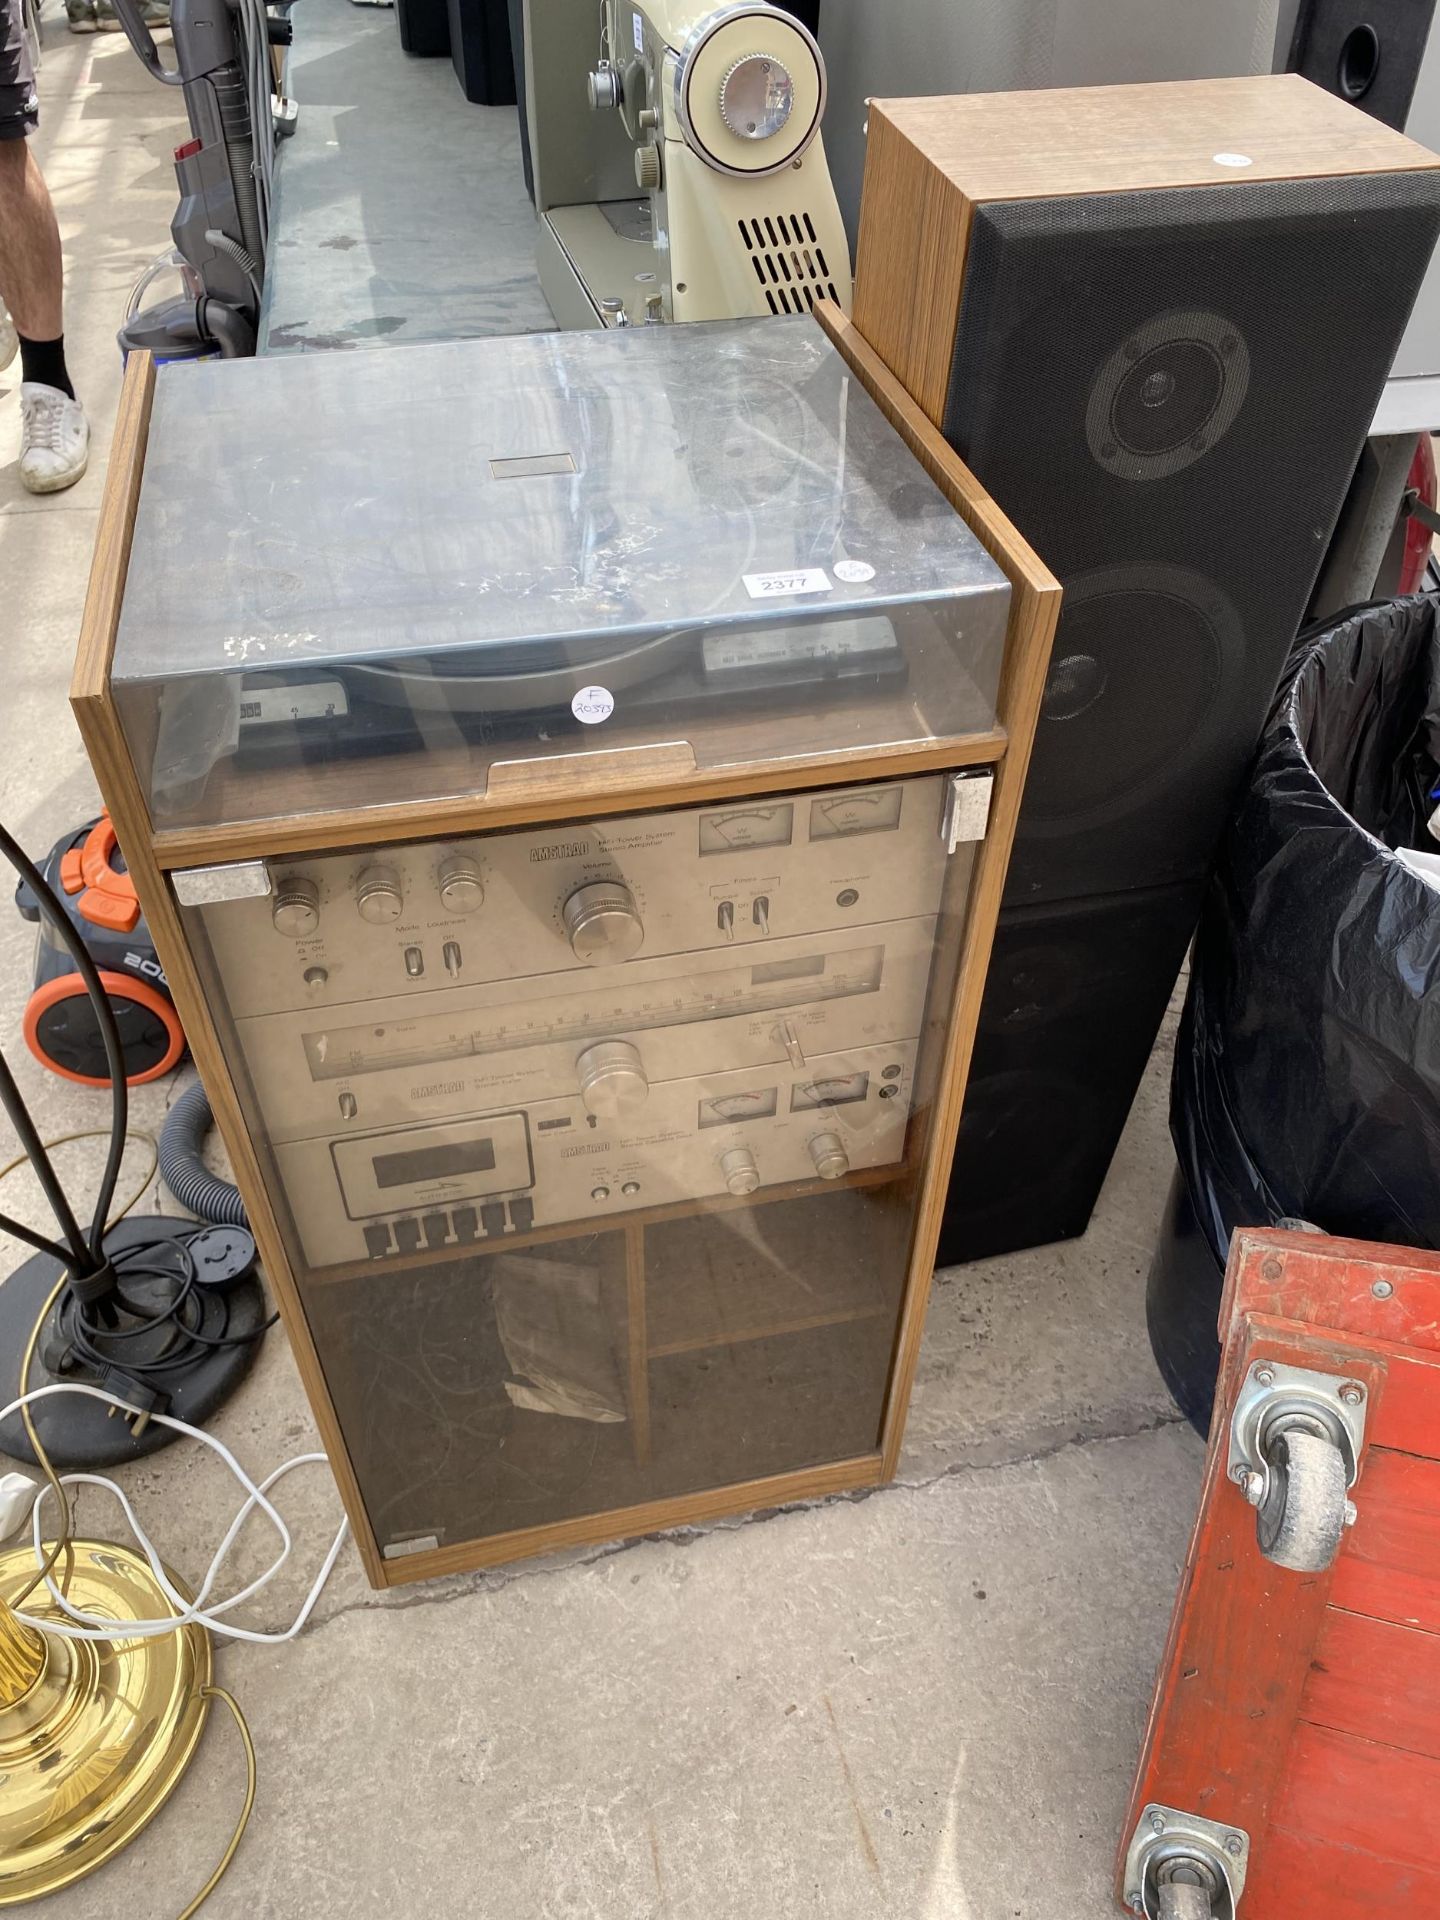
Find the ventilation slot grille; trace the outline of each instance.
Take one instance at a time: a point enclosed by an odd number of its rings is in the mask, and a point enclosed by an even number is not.
[[[738,221],[739,232],[772,314],[803,313],[812,310],[817,298],[827,297],[838,305],[839,298],[809,213],[786,215],[777,213]]]

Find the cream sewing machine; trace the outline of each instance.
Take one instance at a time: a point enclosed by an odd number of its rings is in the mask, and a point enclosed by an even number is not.
[[[851,281],[848,248],[820,134],[826,96],[825,63],[807,27],[765,0],[709,5],[706,0],[525,0],[528,113],[538,220],[537,264],[545,294],[562,327],[612,326],[807,312],[821,296],[849,307]]]

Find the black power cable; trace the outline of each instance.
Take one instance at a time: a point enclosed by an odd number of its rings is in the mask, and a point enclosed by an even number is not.
[[[128,1093],[122,1047],[111,1004],[89,951],[41,872],[0,822],[0,850],[30,888],[41,911],[67,949],[86,988],[101,1032],[111,1087],[111,1127],[107,1154],[88,1239],[71,1240],[71,1255],[52,1246],[44,1248],[68,1266],[77,1259],[82,1271],[94,1272],[104,1265],[103,1236],[123,1157],[128,1118]],[[7,1067],[2,1080],[9,1089],[4,1104],[62,1228],[66,1218],[74,1218]],[[5,1221],[6,1231],[14,1231],[15,1223]],[[29,1240],[33,1237],[23,1231],[19,1237]]]
[[[0,1054],[0,1101],[37,1176],[63,1236],[63,1242],[38,1233],[0,1213],[0,1229],[53,1258],[67,1271],[69,1280],[57,1309],[58,1359],[90,1369],[123,1391],[125,1381],[143,1385],[148,1376],[171,1375],[215,1350],[251,1344],[277,1322],[277,1314],[238,1336],[205,1332],[205,1291],[190,1247],[206,1230],[202,1222],[189,1237],[135,1243],[107,1256],[103,1239],[124,1152],[128,1118],[128,1094],[123,1053],[113,1009],[87,947],[45,878],[1,823],[0,850],[26,882],[41,912],[66,947],[85,985],[102,1037],[110,1080],[111,1116],[107,1153],[89,1234],[84,1233],[58,1179],[10,1069]],[[173,1290],[157,1308],[143,1297],[157,1288]],[[147,1339],[157,1351],[143,1352],[136,1346]],[[148,1396],[159,1406],[167,1396],[156,1392]]]

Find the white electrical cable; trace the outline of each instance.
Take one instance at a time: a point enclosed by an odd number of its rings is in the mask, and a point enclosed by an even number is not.
[[[151,1414],[154,1422],[202,1442],[224,1460],[248,1495],[217,1549],[193,1600],[187,1601],[169,1579],[155,1547],[142,1528],[121,1486],[103,1476],[80,1473],[59,1476],[64,1485],[93,1485],[114,1494],[161,1588],[178,1610],[171,1618],[124,1623],[125,1638],[160,1638],[193,1621],[222,1637],[274,1645],[294,1638],[305,1625],[328,1580],[350,1528],[343,1519],[318,1574],[293,1623],[282,1632],[268,1633],[241,1627],[219,1618],[257,1593],[277,1575],[290,1556],[293,1540],[281,1515],[266,1496],[279,1479],[301,1465],[329,1462],[325,1453],[308,1453],[288,1460],[257,1485],[226,1446],[210,1434],[170,1415]],[[276,1559],[246,1587],[207,1608],[204,1604],[245,1521],[257,1506],[275,1526],[282,1543]],[[34,1628],[69,1639],[96,1641],[114,1639],[117,1623],[72,1606],[48,1573],[45,1582],[52,1598],[74,1624],[16,1611],[15,1618]],[[71,1393],[91,1397],[132,1416],[135,1410],[118,1397],[98,1387],[66,1382],[35,1388],[0,1411],[0,1424],[26,1406],[56,1394]],[[50,1489],[45,1486],[30,1513],[37,1565],[45,1563],[41,1519],[43,1502]]]

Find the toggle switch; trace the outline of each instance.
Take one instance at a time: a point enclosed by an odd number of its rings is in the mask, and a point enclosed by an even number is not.
[[[733,901],[728,899],[720,902],[717,909],[717,926],[722,935],[728,940],[734,938],[734,927],[735,909]]]
[[[754,924],[762,934],[769,934],[769,912],[770,904],[767,896],[762,895],[755,897],[752,908],[752,916]]]
[[[416,946],[406,947],[404,956],[406,972],[412,978],[417,978],[422,976],[424,972],[424,960],[422,950]]]
[[[358,1109],[357,1100],[353,1093],[346,1091],[340,1093],[338,1097],[339,1111],[343,1119],[350,1120],[356,1117]]]
[[[804,1067],[806,1063],[804,1051],[794,1024],[788,1019],[781,1022],[774,1031],[773,1038],[784,1047],[788,1061],[794,1067]]]
[[[443,949],[443,960],[446,971],[453,977],[458,977],[462,964],[462,955],[459,943],[453,940],[446,940]]]

